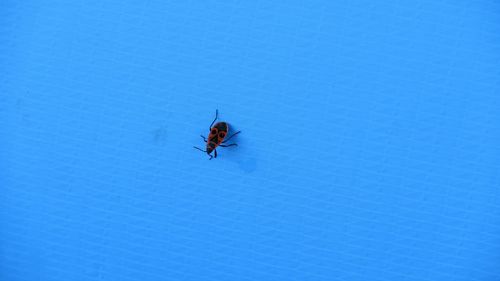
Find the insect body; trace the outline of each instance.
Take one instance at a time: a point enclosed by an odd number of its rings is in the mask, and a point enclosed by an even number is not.
[[[237,146],[237,143],[228,144],[224,144],[234,136],[240,133],[242,131],[239,131],[233,134],[226,139],[226,137],[229,131],[229,127],[228,123],[224,122],[220,122],[214,123],[218,118],[218,110],[216,110],[216,116],[211,125],[210,126],[210,132],[207,140],[202,134],[201,136],[206,143],[206,150],[203,150],[197,147],[194,148],[206,153],[210,156],[209,160],[217,157],[217,152],[216,148],[220,146],[221,147]],[[211,155],[212,152],[214,152],[214,156]]]

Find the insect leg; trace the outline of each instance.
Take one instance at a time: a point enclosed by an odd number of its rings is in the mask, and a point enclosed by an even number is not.
[[[202,135],[200,135],[203,139],[206,143],[207,141],[207,139]]]
[[[224,147],[237,146],[237,144],[235,143],[226,145],[221,144],[218,146]]]
[[[209,128],[209,132],[210,131],[213,125],[218,118],[218,109],[216,109],[216,114],[215,118],[211,124]]]
[[[239,131],[235,133],[230,136],[221,143],[223,143],[227,142],[229,140],[234,136],[242,132],[240,131]]]
[[[214,158],[217,158],[217,150],[214,150]]]

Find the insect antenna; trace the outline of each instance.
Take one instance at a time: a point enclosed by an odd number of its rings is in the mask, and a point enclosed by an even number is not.
[[[194,146],[192,147],[203,152],[207,153],[207,151],[205,150],[203,150],[200,148]]]
[[[207,153],[207,151],[203,150],[200,148],[194,146],[192,147],[203,152]],[[208,156],[210,156],[209,160],[210,160],[214,157],[212,155],[208,154]],[[215,150],[215,154],[216,156],[216,152]]]

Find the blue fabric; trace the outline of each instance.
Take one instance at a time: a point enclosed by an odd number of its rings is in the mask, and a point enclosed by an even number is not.
[[[380,1],[24,1],[0,1],[0,280],[13,281],[36,280],[361,280],[500,280],[499,110],[500,106],[500,3],[494,0]],[[243,133],[233,139],[240,146],[218,149],[218,158],[212,160],[192,146],[205,147],[200,134],[206,135],[217,108],[221,119]]]

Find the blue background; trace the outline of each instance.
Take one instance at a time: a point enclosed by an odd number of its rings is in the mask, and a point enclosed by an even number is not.
[[[0,7],[0,280],[486,280],[500,280],[499,110],[500,106],[500,3],[496,1],[206,1],[28,1],[2,0]],[[240,147],[219,150],[219,157],[211,161],[191,146],[204,146],[199,134],[206,134],[217,107],[221,118],[243,133],[235,139]]]

